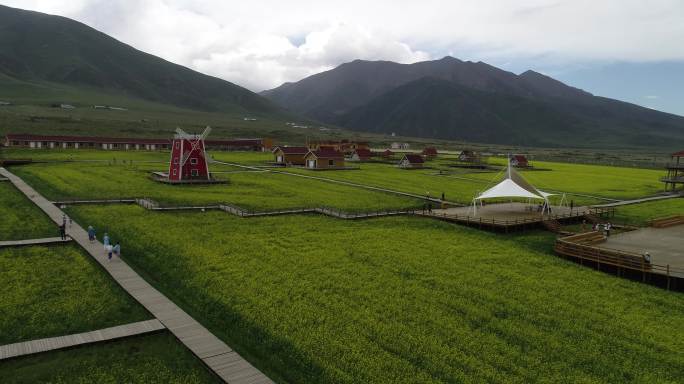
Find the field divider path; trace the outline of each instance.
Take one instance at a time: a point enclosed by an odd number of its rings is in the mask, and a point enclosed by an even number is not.
[[[656,201],[684,197],[680,194],[668,194],[670,195],[665,195],[648,197],[630,200],[627,200],[599,205],[595,205],[592,207],[604,208],[621,206],[628,205],[637,204],[645,202]]]
[[[280,174],[305,178],[343,185],[366,189],[381,192],[389,193],[423,200],[441,204],[442,203],[455,206],[462,206],[465,204],[453,202],[425,196],[391,189],[378,187],[357,183],[333,179],[317,176],[306,175],[284,171],[282,171],[271,169],[266,169],[266,172],[277,174]],[[254,170],[259,170],[264,171],[264,168],[260,168],[253,166],[244,165],[235,163],[231,163],[214,160],[211,162],[237,167]]]
[[[74,223],[69,230],[69,235],[101,265],[114,279],[117,283],[142,305],[215,373],[227,383],[242,384],[251,384],[272,383],[274,382],[231,349],[228,345],[213,334],[164,295],[149,284],[120,258],[108,261],[103,249],[103,245],[98,241],[91,242],[86,231],[78,223]],[[46,199],[20,178],[0,166],[0,176],[7,177],[14,185],[20,191],[49,216],[55,223],[60,224],[64,215],[63,211]]]
[[[26,239],[22,240],[0,241],[0,248],[9,247],[31,246],[34,245],[62,244],[71,242],[73,240],[70,236],[63,240],[61,237],[55,237],[51,238]]]
[[[15,343],[0,346],[0,360],[3,360],[12,358],[82,345],[107,341],[160,331],[166,328],[160,321],[155,319],[131,323],[88,332]]]

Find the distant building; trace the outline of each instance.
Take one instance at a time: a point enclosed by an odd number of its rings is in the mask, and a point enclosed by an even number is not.
[[[324,148],[328,148],[337,151],[350,155],[357,149],[370,149],[368,142],[357,142],[346,140],[342,140],[340,141],[317,141],[308,143],[308,147],[311,151],[315,151]]]
[[[480,157],[476,152],[469,150],[465,150],[460,153],[459,158],[458,156],[459,161],[471,163],[476,163],[480,162]]]
[[[399,149],[403,150],[410,149],[410,145],[409,143],[405,143],[393,142],[391,145],[391,149]]]
[[[306,168],[313,169],[338,169],[345,168],[345,161],[343,153],[330,148],[325,147],[314,151],[310,151],[304,156]]]
[[[665,190],[674,192],[677,191],[679,185],[683,186],[680,190],[684,192],[684,151],[680,151],[672,154],[671,156],[672,160],[670,164],[667,165],[667,176],[660,180],[665,183]]]
[[[359,148],[361,149],[356,149],[352,154],[350,158],[351,161],[366,161],[371,160],[373,154],[370,149],[364,148]]]
[[[389,159],[393,157],[394,153],[394,152],[388,149],[384,150],[386,151],[380,152],[380,156],[385,159]]]
[[[171,139],[122,138],[98,137],[19,134],[7,134],[3,144],[8,147],[31,148],[62,148],[85,149],[124,150],[166,150],[171,148]],[[208,140],[204,142],[208,149],[226,150],[264,151],[272,146],[271,139],[235,139],[233,140]]]
[[[402,158],[398,164],[398,167],[401,168],[409,169],[422,168],[424,164],[424,160],[422,156],[417,154],[405,154]]]
[[[422,152],[422,154],[424,157],[429,159],[437,157],[438,153],[437,149],[434,147],[426,147]]]
[[[527,158],[523,155],[512,155],[510,158],[510,162],[511,166],[519,168],[525,168],[529,167],[529,163]]]
[[[0,106],[11,106],[12,104],[13,103],[2,101],[0,101]]]
[[[301,166],[305,165],[304,157],[309,153],[309,149],[303,146],[297,147],[278,146],[273,149],[272,153],[274,154],[275,159],[275,163],[281,165],[292,165]]]

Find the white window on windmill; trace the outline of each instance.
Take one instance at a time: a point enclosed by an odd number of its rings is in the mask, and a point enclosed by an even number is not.
[[[198,159],[196,158],[191,158],[190,161],[191,164],[194,165],[198,164]]]
[[[180,141],[176,141],[175,145],[176,149],[180,149]]]

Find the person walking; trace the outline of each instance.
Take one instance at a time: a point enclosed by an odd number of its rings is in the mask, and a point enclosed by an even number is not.
[[[59,226],[60,236],[62,240],[66,240],[66,225],[64,223]]]
[[[65,227],[67,223],[67,218],[66,214],[63,214],[62,221],[62,223]]]
[[[92,243],[95,239],[95,230],[92,226],[88,226],[88,231],[87,229],[89,240]]]
[[[113,248],[112,251],[115,256],[120,257],[120,249],[121,251],[120,243],[118,242],[116,242],[116,244]],[[111,258],[111,253],[110,255],[110,260]]]
[[[441,195],[441,200],[444,201],[445,199],[445,194],[443,191]]]
[[[606,237],[610,237],[610,232],[612,228],[612,226],[610,222],[609,222],[604,225],[605,230],[605,233]]]
[[[432,203],[428,203],[428,213],[431,214],[432,212]]]
[[[113,253],[113,249],[112,245],[107,245],[105,246],[108,256],[108,260],[111,260],[112,258]]]
[[[571,200],[570,203],[570,209],[571,213],[572,213],[574,206],[574,200]]]
[[[586,232],[586,222],[587,224],[586,220],[582,220],[581,231],[582,232]]]
[[[110,246],[110,238],[108,234],[109,233],[105,233],[103,239],[103,243],[105,251],[107,251],[108,246]]]

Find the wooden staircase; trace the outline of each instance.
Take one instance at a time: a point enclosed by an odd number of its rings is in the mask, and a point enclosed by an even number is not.
[[[655,228],[665,228],[673,226],[680,225],[684,224],[684,215],[678,215],[669,217],[657,219],[650,221],[650,225]]]
[[[556,233],[560,235],[566,236],[574,234],[572,233],[574,232],[569,232],[562,229],[562,225],[561,224],[558,220],[551,219],[542,221],[542,225],[548,230],[551,232]]]

